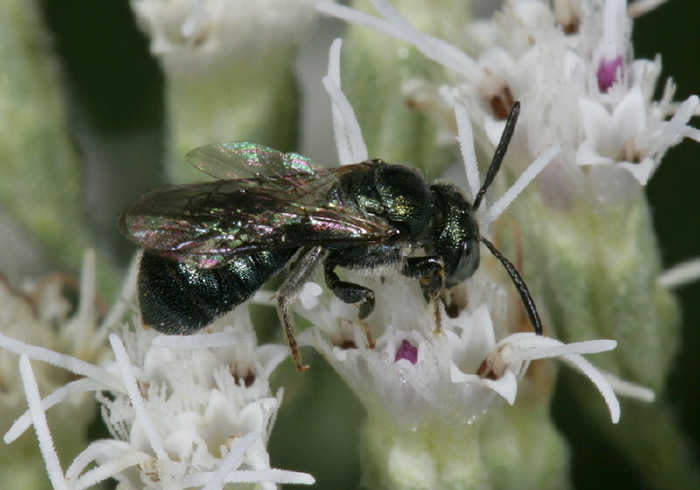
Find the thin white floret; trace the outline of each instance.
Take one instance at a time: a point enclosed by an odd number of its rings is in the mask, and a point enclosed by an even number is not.
[[[331,99],[332,105],[332,115],[334,131],[339,158],[339,163],[343,165],[355,163],[367,160],[368,156],[367,148],[363,138],[360,126],[350,103],[341,89],[340,68],[340,52],[343,41],[339,38],[334,40],[330,48],[329,61],[329,74],[323,77],[322,82]]]

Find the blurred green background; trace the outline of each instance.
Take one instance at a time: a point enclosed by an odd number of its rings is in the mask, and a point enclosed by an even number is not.
[[[83,160],[87,211],[95,233],[95,241],[110,251],[121,267],[131,258],[134,248],[118,234],[114,224],[119,213],[146,190],[162,183],[165,134],[163,75],[148,50],[148,40],[137,28],[127,0],[80,1],[76,0],[44,0],[39,4],[62,70],[71,132]],[[289,370],[279,373],[278,383],[285,388],[285,399],[271,446],[274,466],[310,472],[320,480],[316,488],[354,488],[357,484],[357,429],[363,409],[321,359],[306,352],[307,360],[314,366],[310,375],[298,376]],[[664,262],[668,266],[700,256],[700,145],[687,141],[670,151],[648,188]],[[700,92],[700,28],[700,2],[696,0],[673,0],[635,22],[634,40],[637,58],[653,58],[657,53],[662,55],[664,78],[672,75],[677,84],[676,101]],[[555,402],[558,424],[573,443],[573,471],[576,488],[645,488],[621,457],[594,437],[576,416],[576,407],[567,403],[567,394],[560,391]],[[684,316],[683,341],[667,396],[681,424],[692,439],[697,457],[700,446],[700,383],[695,376],[700,370],[700,283],[679,290]],[[325,68],[326,55],[318,62]],[[260,332],[261,337],[275,333]]]

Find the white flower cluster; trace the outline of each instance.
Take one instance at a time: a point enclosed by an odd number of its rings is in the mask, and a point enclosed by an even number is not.
[[[373,346],[362,333],[364,328],[355,321],[357,310],[316,287],[305,287],[297,312],[311,321],[316,326],[302,334],[302,343],[309,343],[316,347],[362,401],[370,414],[383,414],[405,430],[438,423],[457,428],[471,424],[497,405],[499,397],[511,404],[515,401],[518,385],[532,360],[558,357],[587,375],[600,390],[609,406],[613,422],[620,420],[619,404],[608,382],[581,355],[615,349],[616,341],[596,340],[566,345],[553,339],[529,333],[516,333],[497,340],[497,333],[504,330],[505,318],[504,311],[505,293],[500,286],[487,280],[472,279],[467,286],[467,296],[473,299],[474,307],[462,309],[453,319],[441,311],[442,322],[440,334],[435,331],[432,313],[425,303],[417,285],[387,278],[383,282],[362,277],[363,283],[373,285],[377,298],[377,307],[371,319],[373,330],[379,335]]]
[[[167,337],[141,328],[131,329],[126,323],[108,337],[115,359],[96,365],[71,356],[2,336],[0,346],[20,356],[20,370],[29,410],[19,418],[4,437],[6,444],[13,441],[32,425],[35,429],[53,488],[87,488],[110,477],[119,480],[119,488],[222,488],[227,482],[258,483],[264,488],[276,488],[277,483],[311,484],[315,481],[310,475],[271,468],[266,447],[281,400],[281,391],[275,396],[271,395],[268,381],[271,373],[287,355],[286,347],[278,345],[257,346],[246,306],[237,309],[232,320],[235,327],[224,326],[220,332],[183,337]],[[114,439],[94,441],[77,456],[66,471],[62,470],[46,417],[47,410],[70,397],[86,392],[95,392],[102,406],[103,418]],[[30,359],[45,362],[79,377],[42,399]],[[98,329],[101,336],[125,311],[121,302]],[[133,294],[135,275],[132,269],[122,294],[127,302]]]
[[[672,102],[674,84],[668,80],[661,100],[652,100],[661,69],[660,59],[652,61],[633,58],[630,39],[632,21],[627,14],[625,0],[548,1],[534,0],[511,0],[492,18],[475,21],[467,26],[463,49],[417,31],[385,0],[371,0],[382,19],[340,5],[318,4],[320,11],[355,24],[367,26],[407,42],[446,68],[445,85],[437,87],[431,82],[415,79],[404,85],[404,92],[413,106],[432,113],[441,121],[448,132],[454,134],[453,108],[456,102],[465,106],[476,126],[490,144],[485,150],[492,151],[499,139],[507,113],[515,100],[523,102],[523,113],[520,124],[525,137],[515,142],[521,166],[553,144],[563,147],[559,161],[574,163],[579,166],[618,165],[630,172],[639,184],[646,185],[667,149],[686,137],[700,141],[700,131],[687,125],[699,106],[698,97],[692,96],[679,105]],[[638,2],[630,7],[636,14],[643,6]]]
[[[505,294],[498,284],[481,276],[489,274],[481,270],[465,285],[470,306],[449,318],[440,304],[441,332],[436,331],[434,312],[428,308],[415,282],[382,278],[362,278],[363,284],[370,284],[377,297],[375,310],[371,318],[374,333],[380,334],[376,341],[367,333],[368,327],[356,321],[357,310],[311,282],[302,289],[297,312],[312,322],[314,327],[302,335],[303,342],[314,345],[361,399],[370,414],[383,413],[404,428],[412,428],[439,419],[441,424],[456,427],[470,424],[492,406],[498,395],[512,404],[515,399],[518,383],[532,360],[558,356],[585,374],[594,382],[608,403],[613,421],[619,421],[619,404],[608,381],[579,355],[615,349],[616,341],[596,340],[567,345],[552,339],[529,333],[510,334],[504,309]],[[323,80],[334,104],[334,127],[340,162],[355,158],[366,158],[366,148],[353,111],[340,89],[340,40],[336,40],[330,50],[329,75]],[[486,229],[517,195],[559,152],[559,148],[550,148],[541,155],[502,198],[479,215],[482,229]],[[470,121],[465,109],[458,105],[455,110],[459,128],[459,138],[470,188],[474,196],[480,186]]]

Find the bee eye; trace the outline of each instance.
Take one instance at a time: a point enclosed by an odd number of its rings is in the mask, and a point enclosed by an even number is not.
[[[461,242],[457,258],[457,262],[454,268],[448,272],[446,279],[446,286],[450,288],[464,281],[473,275],[480,263],[480,252],[478,240],[471,239]]]

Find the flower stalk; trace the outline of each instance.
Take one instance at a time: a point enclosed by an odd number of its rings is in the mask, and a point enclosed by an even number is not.
[[[481,455],[478,436],[478,428],[473,426],[450,427],[439,423],[435,425],[427,424],[413,430],[397,427],[394,421],[381,414],[368,414],[361,430],[361,462],[363,470],[362,484],[368,488],[404,489],[409,488],[420,489],[443,488],[487,488],[490,479]]]
[[[4,230],[0,235],[0,245],[4,252],[0,257],[0,268],[17,281],[28,276],[40,274],[50,266],[72,271],[79,269],[81,258],[90,241],[82,209],[81,170],[66,123],[64,102],[57,62],[53,57],[38,7],[35,3],[12,0],[0,5],[0,56],[3,60],[3,75],[0,84],[0,166],[3,176],[0,180],[0,222]]]
[[[161,61],[166,81],[166,103],[168,112],[170,149],[167,159],[168,179],[177,182],[201,181],[201,175],[183,163],[183,156],[193,148],[219,141],[251,141],[290,151],[294,149],[298,138],[299,94],[292,70],[294,54],[314,20],[313,0],[275,1],[262,3],[239,1],[231,3],[214,0],[132,0],[132,6],[143,28],[151,38],[151,51]]]

